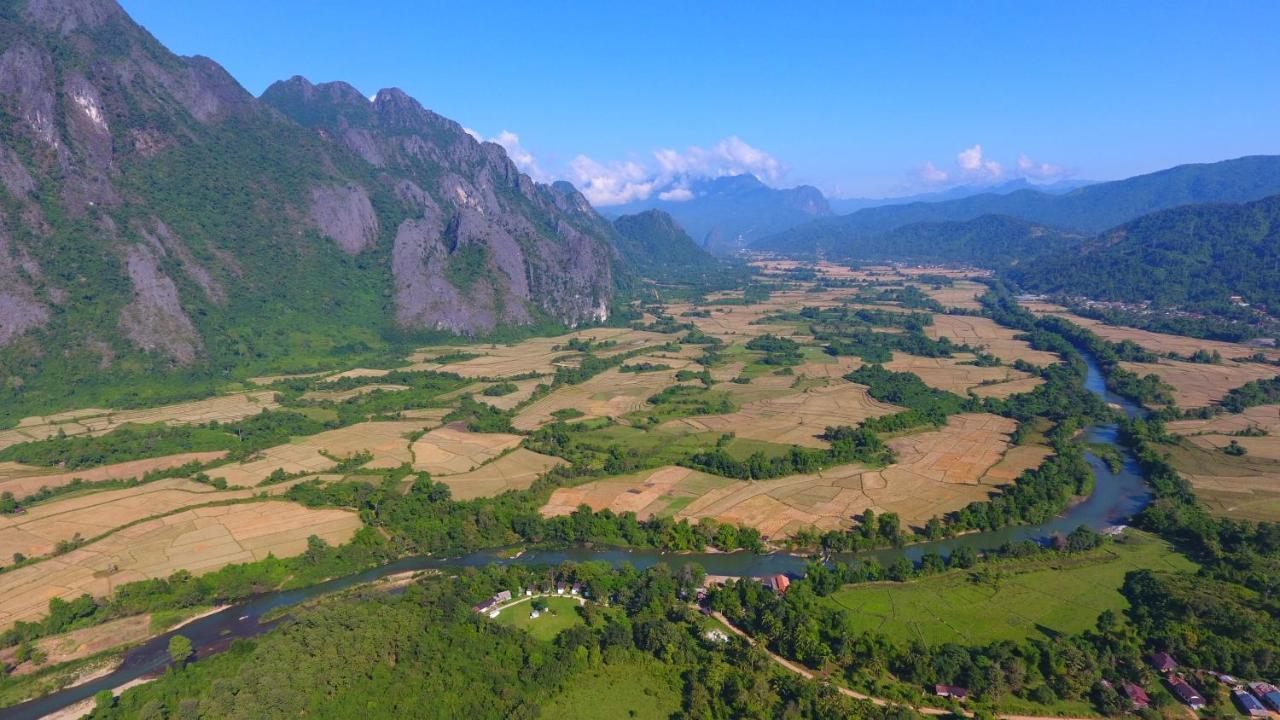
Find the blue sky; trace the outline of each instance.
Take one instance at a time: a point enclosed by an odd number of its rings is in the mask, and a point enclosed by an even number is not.
[[[346,80],[367,94],[394,85],[488,139],[500,139],[522,166],[537,177],[575,180],[598,203],[678,191],[690,177],[751,170],[777,186],[810,183],[835,196],[882,196],[1023,176],[1039,181],[1065,178],[1113,179],[1181,164],[1280,151],[1280,2],[922,2],[846,3],[678,2],[430,3],[393,0],[360,3],[289,0],[122,0],[125,9],[175,52],[215,58],[255,95],[275,80],[300,73],[313,81]]]

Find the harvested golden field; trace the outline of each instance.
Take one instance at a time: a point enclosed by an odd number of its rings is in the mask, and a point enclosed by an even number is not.
[[[373,459],[365,466],[372,468],[392,468],[412,460],[408,435],[431,425],[430,421],[420,419],[361,423],[296,439],[290,443],[268,448],[244,462],[217,467],[208,471],[209,476],[225,478],[231,486],[255,486],[278,468],[290,474],[302,472],[319,473],[333,467],[336,463],[332,458],[346,458],[366,450],[373,454]]]
[[[1230,390],[1254,380],[1273,378],[1280,374],[1275,367],[1256,363],[1239,363],[1228,361],[1218,364],[1193,363],[1161,359],[1157,364],[1123,362],[1120,366],[1141,376],[1154,373],[1174,388],[1172,394],[1177,405],[1183,409],[1207,406],[1224,397]]]
[[[587,418],[606,417],[615,418],[646,407],[648,398],[665,388],[676,383],[675,376],[679,362],[652,358],[649,362],[660,362],[671,365],[674,369],[640,373],[624,373],[615,368],[601,373],[580,384],[563,386],[527,406],[517,415],[512,424],[517,429],[526,431],[535,429],[552,421],[554,412],[571,408],[583,412]],[[639,357],[634,362],[642,361]]]
[[[1274,436],[1248,437],[1235,437],[1219,434],[1204,434],[1188,438],[1187,441],[1206,450],[1219,451],[1234,441],[1247,450],[1247,458],[1280,461],[1280,437]]]
[[[25,675],[55,665],[91,656],[113,648],[142,642],[152,635],[150,628],[151,614],[143,614],[118,619],[90,627],[39,639],[32,644],[48,658],[40,665],[30,661],[19,664],[14,663],[18,648],[14,646],[0,650],[0,661],[14,667],[10,674],[17,676]]]
[[[58,472],[54,469],[23,465],[16,463],[0,463],[0,492],[10,492],[19,499],[29,496],[44,487],[55,488],[68,484],[77,478],[87,482],[133,478],[140,479],[149,472],[178,467],[191,462],[207,463],[225,456],[223,451],[186,453],[126,462],[67,472]]]
[[[23,442],[45,439],[57,435],[60,431],[70,436],[87,434],[98,435],[107,433],[126,423],[143,424],[154,423],[179,424],[200,424],[214,421],[229,422],[256,415],[264,410],[278,407],[273,391],[255,391],[219,396],[202,400],[145,409],[111,410],[94,408],[71,411],[48,416],[25,417],[16,427],[0,432],[0,449]]]
[[[1036,468],[1053,453],[1051,448],[1037,444],[1029,444],[1009,448],[999,462],[989,468],[981,480],[985,483],[998,484],[1014,482],[1024,471]]]
[[[378,391],[396,392],[410,389],[406,386],[394,384],[371,384],[340,391],[329,391],[315,390],[304,393],[300,399],[307,400],[342,402],[355,397]]]
[[[608,508],[616,512],[634,512],[642,519],[673,514],[677,510],[711,490],[733,484],[733,480],[677,466],[667,466],[653,470],[646,470],[614,478],[600,480],[570,488],[558,488],[540,512],[547,517],[569,514],[585,503],[596,511]]]
[[[799,377],[835,380],[841,379],[847,374],[861,367],[864,363],[860,358],[848,356],[831,357],[827,362],[817,362],[811,361],[792,367],[794,376]]]
[[[559,458],[544,455],[522,448],[517,449],[473,471],[433,478],[449,486],[453,499],[468,500],[483,497],[492,497],[511,490],[527,490],[537,478],[555,466],[567,464]]]
[[[181,478],[159,480],[135,487],[72,495],[31,506],[24,514],[0,516],[0,565],[8,565],[15,552],[30,557],[44,556],[52,552],[59,541],[72,541],[76,536],[88,540],[138,520],[168,513],[187,507],[221,501],[249,499],[258,491],[249,489],[219,491],[208,485]],[[280,494],[302,479],[271,485],[267,490],[272,494]]]
[[[664,424],[663,429],[687,429],[692,432],[732,432],[742,438],[811,447],[826,447],[827,443],[817,438],[828,426],[845,425],[855,426],[865,419],[898,412],[901,408],[874,400],[863,386],[841,380],[830,385],[799,390],[788,390],[785,394],[753,401],[742,405],[741,409],[733,413],[682,418]],[[739,387],[760,389],[755,381],[750,385]],[[784,377],[789,386],[795,380]]]
[[[895,352],[892,361],[883,365],[890,370],[913,373],[930,386],[964,396],[971,389],[984,388],[990,395],[999,396],[1004,383],[1017,382],[1033,387],[1043,381],[1007,366],[987,367],[961,363],[972,362],[973,356],[969,354],[958,354],[951,358],[927,358]],[[1016,386],[1005,394],[1026,391]],[[1002,383],[983,386],[983,382]]]
[[[390,374],[391,370],[387,369],[367,368],[353,368],[353,369],[334,374],[324,378],[324,382],[331,382],[347,378],[376,378],[383,377]]]
[[[1008,438],[1015,426],[1014,421],[987,414],[955,415],[945,428],[891,440],[900,462],[878,471],[854,463],[815,473],[760,481],[736,481],[674,466],[591,482],[577,487],[557,490],[542,511],[546,515],[566,514],[584,503],[595,509],[632,510],[642,517],[667,514],[695,521],[705,517],[754,527],[775,538],[808,526],[829,529],[850,527],[865,510],[899,513],[905,523],[920,526],[930,518],[989,497],[990,493],[1026,468],[1038,465],[1042,450],[1009,449]]]
[[[568,343],[570,339],[593,339],[597,341],[613,341],[617,345],[599,352],[604,355],[647,347],[661,346],[673,338],[667,335],[624,328],[595,328],[550,338],[531,338],[511,345],[481,344],[451,347],[451,351],[474,353],[479,357],[443,364],[433,362],[432,357],[438,353],[434,350],[424,350],[409,357],[412,363],[403,370],[435,370],[454,373],[469,378],[501,378],[533,372],[551,376],[559,365],[577,366],[577,357],[560,362],[562,357],[575,355],[572,351],[552,349]]]
[[[1280,405],[1273,404],[1256,406],[1245,409],[1242,413],[1224,413],[1205,420],[1179,420],[1166,423],[1166,429],[1170,432],[1181,435],[1190,435],[1208,433],[1230,434],[1253,428],[1258,428],[1272,435],[1280,435]]]
[[[967,280],[955,280],[953,285],[935,288],[929,285],[919,285],[920,289],[926,294],[946,307],[952,307],[973,310],[979,310],[982,306],[976,299],[987,291],[987,285]]]
[[[362,525],[356,513],[335,509],[311,509],[286,501],[266,501],[188,510],[128,527],[93,543],[51,559],[0,574],[0,627],[7,627],[17,620],[34,620],[45,615],[49,598],[58,597],[69,600],[85,593],[102,597],[121,584],[148,578],[166,577],[181,568],[200,575],[228,564],[259,560],[271,553],[281,558],[305,551],[308,536],[316,535],[334,545],[346,542]]]
[[[465,473],[477,468],[519,445],[523,436],[499,433],[476,433],[450,426],[436,429],[426,433],[412,445],[413,467],[417,470],[427,471],[435,475],[447,475]]]
[[[1241,457],[1230,456],[1217,449],[1208,449],[1194,442],[1210,436],[1183,439],[1179,445],[1168,448],[1174,466],[1192,485],[1199,500],[1213,513],[1231,518],[1258,521],[1280,521],[1280,460],[1274,459],[1276,438],[1236,438],[1242,445],[1251,440],[1271,441],[1259,446],[1260,454],[1251,453]],[[1263,457],[1261,453],[1264,448],[1268,457]]]
[[[982,385],[971,388],[972,392],[979,397],[990,397],[1003,399],[1011,396],[1032,391],[1044,382],[1042,378],[1035,376],[1030,376],[998,383]]]
[[[925,334],[934,339],[948,337],[954,342],[982,348],[1007,363],[1020,359],[1039,365],[1048,365],[1059,361],[1058,356],[1049,352],[1034,350],[1024,341],[1013,339],[1020,332],[999,325],[988,318],[952,315],[935,315],[933,324],[925,327]]]
[[[1090,330],[1099,336],[1112,342],[1131,341],[1150,351],[1163,355],[1172,352],[1184,356],[1189,356],[1202,349],[1210,352],[1217,351],[1226,359],[1244,358],[1260,352],[1272,359],[1280,359],[1280,349],[1253,347],[1245,344],[1194,338],[1185,336],[1154,332],[1133,328],[1106,324],[1099,320],[1080,316],[1054,305],[1040,304],[1035,309],[1027,305],[1034,312],[1054,314]]]
[[[248,379],[250,383],[261,386],[270,385],[281,381],[312,378],[322,376],[334,372],[331,370],[313,372],[252,377]]]
[[[486,403],[500,410],[510,410],[529,399],[540,384],[550,385],[552,378],[548,376],[542,376],[535,378],[513,382],[517,387],[516,391],[505,395],[497,396],[487,396],[482,393],[475,393],[474,398],[478,401]]]

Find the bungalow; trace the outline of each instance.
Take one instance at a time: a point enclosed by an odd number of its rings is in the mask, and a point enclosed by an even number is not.
[[[1231,692],[1238,707],[1249,716],[1254,717],[1264,717],[1269,715],[1268,711],[1256,697],[1248,692],[1243,690],[1238,689]]]
[[[1158,672],[1165,673],[1171,672],[1177,668],[1177,664],[1171,656],[1165,652],[1155,652],[1152,657],[1152,661],[1153,665]]]
[[[946,698],[950,698],[963,701],[967,699],[969,692],[966,688],[941,684],[936,684],[934,690],[935,694],[940,697]]]
[[[474,612],[481,613],[487,613],[497,604],[495,600],[490,599],[480,603],[472,608]]]
[[[1150,703],[1150,698],[1142,687],[1130,682],[1124,682],[1121,687],[1123,693],[1130,701],[1135,710],[1139,710],[1147,708]]]
[[[789,587],[790,581],[785,575],[779,574],[763,577],[762,582],[765,587],[770,590],[777,593],[785,593]]]
[[[496,594],[493,599],[497,602],[509,602],[512,598],[512,592],[509,590],[505,590]]]
[[[1280,711],[1280,691],[1274,686],[1268,683],[1262,682],[1255,682],[1250,685],[1252,691],[1274,710]]]
[[[578,583],[574,583],[570,588],[570,594],[576,596],[581,594],[581,585]]]
[[[563,583],[557,583],[555,587],[555,593],[558,595],[562,595],[567,591],[567,586]]]
[[[1193,709],[1199,709],[1205,706],[1206,702],[1200,694],[1180,677],[1174,676],[1170,676],[1169,681],[1170,688],[1175,695],[1186,704]]]

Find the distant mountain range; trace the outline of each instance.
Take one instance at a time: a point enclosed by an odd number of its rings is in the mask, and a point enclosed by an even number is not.
[[[1038,184],[1032,183],[1024,178],[1016,179],[994,185],[961,185],[939,191],[891,198],[827,198],[828,203],[834,214],[841,215],[848,214],[866,208],[908,204],[918,202],[937,202],[960,199],[986,193],[1004,195],[1020,190],[1033,190],[1049,194],[1062,194],[1096,183],[1088,180],[1067,179],[1050,183]]]
[[[677,201],[654,198],[601,209],[608,216],[613,217],[657,209],[669,214],[704,248],[719,255],[746,248],[751,242],[816,218],[831,215],[831,210],[826,199],[817,188],[805,185],[782,190],[769,187],[749,173],[695,181],[688,185],[689,199]]]
[[[1025,188],[1007,194],[985,193],[959,199],[865,208],[847,215],[822,218],[754,242],[751,248],[793,255],[812,255],[819,252],[834,256],[850,255],[861,243],[907,225],[918,223],[963,222],[985,215],[1005,215],[1065,231],[1093,234],[1154,211],[1189,204],[1219,202],[1247,202],[1280,192],[1280,156],[1253,156],[1215,163],[1186,165],[1123,180],[1094,184],[1059,195]]]

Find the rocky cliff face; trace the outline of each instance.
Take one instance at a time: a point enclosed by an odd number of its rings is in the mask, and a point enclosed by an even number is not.
[[[342,82],[315,86],[300,77],[278,83],[256,100],[210,59],[176,57],[134,23],[113,0],[13,0],[0,4],[0,383],[14,392],[33,392],[41,377],[93,367],[147,372],[183,367],[232,370],[304,352],[314,355],[427,329],[479,335],[503,326],[554,321],[573,326],[604,319],[613,287],[612,230],[568,184],[539,185],[517,171],[500,146],[475,141],[458,124],[431,112],[396,88],[381,91],[372,102]]]
[[[500,322],[529,323],[539,311],[572,324],[605,319],[611,262],[609,246],[601,241],[610,230],[570,185],[541,186],[519,172],[499,145],[477,142],[457,123],[429,111],[398,89],[381,90],[371,102],[346,83],[312,84],[302,77],[272,84],[261,101],[362,158],[382,186],[392,190],[409,214],[396,225],[392,253],[396,320],[402,325],[464,332],[490,330]],[[362,249],[372,215],[366,199],[347,190],[326,190],[313,198],[313,217],[324,218],[323,231],[349,251]]]

